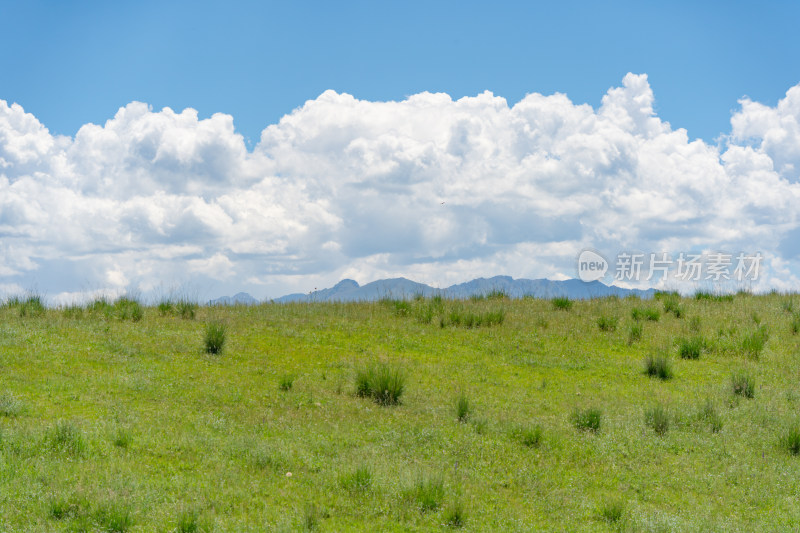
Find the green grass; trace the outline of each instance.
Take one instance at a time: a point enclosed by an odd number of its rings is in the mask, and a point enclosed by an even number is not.
[[[472,408],[469,400],[467,396],[462,392],[458,397],[456,401],[456,417],[458,421],[463,423],[468,421],[470,417],[472,412]]]
[[[602,316],[597,319],[597,324],[600,331],[615,331],[617,327],[619,319],[617,317],[609,316]]]
[[[226,337],[227,329],[224,324],[217,322],[211,322],[206,325],[204,339],[204,344],[206,353],[214,355],[221,353],[226,341]]]
[[[398,405],[405,390],[405,375],[399,368],[385,363],[372,364],[357,370],[355,378],[355,395],[361,397],[369,397],[377,404],[385,406]]]
[[[571,310],[573,306],[573,301],[566,297],[556,297],[551,300],[554,309],[562,310],[567,311]]]
[[[665,435],[669,429],[670,425],[670,417],[668,411],[660,403],[649,408],[645,412],[645,424],[652,429],[653,429],[655,433],[661,436]]]
[[[681,358],[686,359],[699,359],[706,346],[705,339],[701,336],[694,336],[687,338],[681,338],[677,340],[678,348],[678,353]]]
[[[755,392],[755,379],[747,372],[740,371],[735,373],[731,377],[732,392],[736,395],[749,399],[754,398]]]
[[[644,372],[647,376],[657,378],[663,380],[670,380],[673,376],[672,367],[668,356],[660,353],[656,353],[654,354],[650,354],[645,358],[644,365]]]
[[[672,296],[686,320],[662,313],[663,301],[600,298],[573,302],[569,313],[555,307],[551,300],[498,298],[453,301],[431,298],[408,299],[411,312],[401,316],[382,303],[338,303],[197,307],[194,321],[141,303],[141,319],[121,319],[115,301],[99,300],[72,310],[44,308],[39,315],[19,314],[25,297],[0,306],[0,531],[71,531],[437,531],[455,528],[473,531],[780,531],[796,529],[800,516],[793,494],[800,494],[800,462],[796,442],[798,336],[790,328],[797,304],[788,312],[782,305],[790,296],[741,294],[723,301]],[[503,309],[504,320],[489,327],[440,326],[454,308],[475,316]],[[218,322],[227,328],[222,356],[205,355],[205,325]],[[376,391],[398,389],[390,379],[380,383],[378,368],[402,372],[400,402],[387,409]],[[642,364],[647,357],[665,356],[672,379],[647,379]],[[680,359],[675,341],[701,336],[706,343],[698,359]],[[758,357],[742,347],[745,337],[768,331]],[[466,423],[457,423],[459,391],[464,391],[470,407]],[[616,332],[601,331],[596,322],[601,316],[621,317]],[[661,310],[660,320],[632,319],[635,308]],[[359,369],[368,369],[365,396],[354,395]],[[642,325],[642,336],[629,344],[629,325]],[[582,414],[587,406],[603,409],[596,418]],[[279,385],[295,375],[289,392]]]
[[[571,415],[572,422],[575,428],[581,431],[596,433],[600,430],[602,421],[602,411],[598,408],[592,408],[580,409],[576,408]]]

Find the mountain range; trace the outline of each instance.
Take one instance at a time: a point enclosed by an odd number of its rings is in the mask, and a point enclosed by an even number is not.
[[[512,298],[520,298],[524,296],[543,298],[566,297],[572,299],[586,299],[616,295],[620,297],[635,295],[645,299],[653,296],[655,290],[626,289],[621,287],[606,285],[598,281],[589,282],[573,279],[558,281],[543,279],[514,279],[509,276],[496,276],[489,278],[478,278],[471,281],[440,289],[404,278],[396,278],[373,281],[362,286],[352,279],[342,280],[333,287],[306,293],[293,293],[271,300],[276,303],[303,302],[359,301],[375,301],[383,298],[410,299],[420,295],[426,297],[440,295],[445,298],[460,299],[483,295],[493,292],[502,292]],[[210,301],[209,305],[255,304],[259,302],[249,294],[241,292],[233,296],[226,296]]]

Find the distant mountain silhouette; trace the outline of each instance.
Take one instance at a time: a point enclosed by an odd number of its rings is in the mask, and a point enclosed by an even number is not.
[[[248,293],[240,292],[233,296],[224,296],[214,300],[208,301],[209,305],[254,305],[260,302]]]
[[[494,292],[502,292],[512,298],[520,298],[524,296],[543,298],[566,297],[572,299],[586,299],[616,295],[622,297],[629,295],[636,295],[642,298],[651,298],[656,291],[652,289],[644,290],[624,288],[606,285],[598,281],[589,282],[573,279],[558,281],[543,279],[534,280],[524,279],[514,279],[508,276],[497,276],[490,278],[478,278],[468,282],[454,285],[443,289],[438,289],[403,278],[396,278],[375,281],[361,286],[353,280],[347,279],[341,281],[331,288],[314,291],[310,293],[294,293],[272,300],[277,303],[300,302],[363,301],[375,301],[383,298],[410,299],[420,295],[426,297],[440,295],[445,298],[462,299]],[[245,293],[240,293],[232,297],[225,297],[209,302],[211,304],[246,304],[257,303],[255,299]]]

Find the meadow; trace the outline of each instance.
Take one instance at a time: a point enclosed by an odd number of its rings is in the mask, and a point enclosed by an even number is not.
[[[665,293],[652,300],[606,298],[584,301],[508,298],[498,293],[462,301],[424,299],[355,303],[270,304],[208,308],[185,301],[164,301],[147,307],[132,299],[52,309],[33,296],[5,300],[0,307],[0,531],[192,532],[197,531],[792,531],[800,528],[800,296],[790,294],[681,296]]]

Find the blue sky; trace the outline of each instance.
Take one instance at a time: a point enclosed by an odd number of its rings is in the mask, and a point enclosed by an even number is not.
[[[36,289],[55,301],[132,292],[148,297],[179,291],[204,299],[246,290],[260,299],[332,285],[346,276],[362,283],[399,275],[440,287],[483,275],[562,279],[576,276],[576,257],[588,248],[612,258],[620,252],[763,253],[764,272],[755,289],[800,290],[800,72],[797,3],[683,2],[149,2],[0,2],[0,296]],[[670,279],[661,288],[694,289]]]
[[[773,106],[798,79],[800,42],[795,36],[800,7],[796,2],[751,3],[747,2],[373,2],[61,2],[56,1],[0,2],[2,98],[22,105],[56,133],[72,135],[86,122],[103,123],[122,105],[138,99],[155,107],[196,108],[202,118],[219,111],[233,115],[237,130],[254,143],[264,127],[329,88],[369,100],[397,100],[422,91],[445,92],[456,98],[489,90],[513,103],[528,93],[564,92],[575,102],[597,106],[603,94],[628,72],[647,73],[657,98],[656,112],[666,121],[710,142],[728,129],[731,112],[742,95]]]

